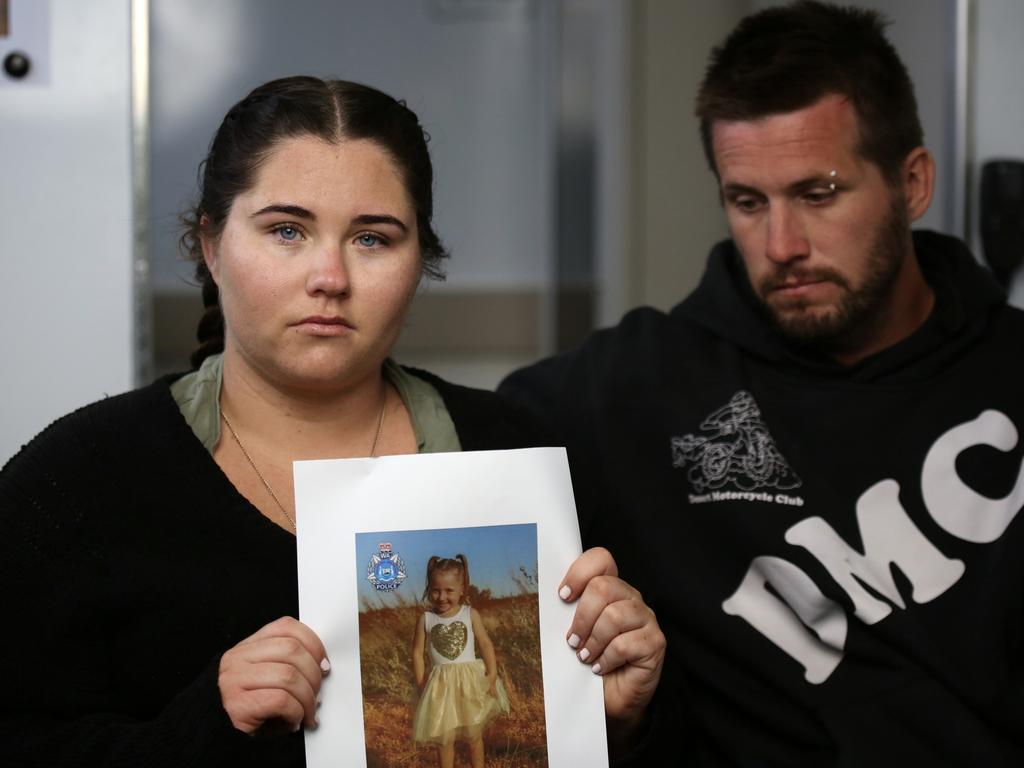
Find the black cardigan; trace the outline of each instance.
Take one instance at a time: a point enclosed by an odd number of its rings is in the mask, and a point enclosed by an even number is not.
[[[0,673],[5,691],[0,708],[0,764],[52,766],[300,766],[304,764],[302,733],[255,740],[234,729],[221,704],[217,684],[218,661],[224,651],[281,615],[298,616],[295,537],[266,519],[237,491],[189,429],[169,391],[170,377],[145,388],[89,405],[55,422],[12,459],[0,474],[0,576],[5,587],[5,631],[0,634]],[[489,392],[468,389],[416,371],[439,390],[449,410],[464,450],[530,447],[548,443],[527,417]]]

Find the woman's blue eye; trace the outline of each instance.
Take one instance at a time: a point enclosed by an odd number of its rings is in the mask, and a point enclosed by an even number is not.
[[[285,225],[277,229],[277,233],[284,241],[293,241],[298,239],[300,235],[299,231],[294,227]]]
[[[365,233],[358,236],[357,241],[361,246],[371,248],[381,244],[381,239],[377,234]]]

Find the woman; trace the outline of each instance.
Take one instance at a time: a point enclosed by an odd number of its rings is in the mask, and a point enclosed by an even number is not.
[[[292,461],[433,451],[524,447],[539,443],[522,418],[492,395],[448,384],[428,374],[404,370],[388,359],[421,275],[437,276],[444,251],[432,228],[432,172],[422,130],[410,109],[372,88],[299,76],[262,85],[228,112],[203,163],[199,204],[187,217],[184,242],[195,259],[206,306],[192,373],[86,407],[52,425],[9,463],[0,476],[0,534],[9,628],[0,642],[0,671],[8,682],[0,726],[9,757],[18,765],[302,765],[301,727],[315,727],[320,680],[330,669],[320,639],[297,619]],[[582,606],[567,636],[593,660],[605,649],[609,715],[634,728],[658,678],[664,645],[651,612],[615,574],[606,552],[590,552],[573,565],[562,589]]]

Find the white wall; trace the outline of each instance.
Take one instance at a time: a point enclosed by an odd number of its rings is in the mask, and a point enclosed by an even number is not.
[[[982,253],[978,222],[978,205],[981,168],[986,161],[994,159],[1011,159],[1024,160],[1024,93],[1020,81],[1024,66],[1024,46],[1021,39],[1024,34],[1024,3],[1019,0],[976,0],[974,11],[974,64],[971,80],[973,99],[970,154],[972,159],[972,245],[977,256]],[[1024,308],[1024,269],[1018,269],[1010,295],[1012,303]]]
[[[50,0],[49,83],[0,88],[0,352],[4,360],[0,388],[0,464],[55,418],[81,405],[132,386],[132,250],[130,104],[130,11],[128,0]],[[45,0],[11,0],[11,33],[17,34],[18,4]]]
[[[435,169],[435,228],[452,253],[447,283],[430,285],[432,291],[544,286],[551,279],[548,225],[550,143],[547,94],[543,91],[545,16],[542,5],[524,0],[495,3],[454,3],[423,0],[378,3],[373,0],[302,0],[289,5],[276,0],[152,0],[152,87],[153,280],[155,291],[196,293],[189,284],[192,268],[181,262],[177,249],[178,215],[195,194],[197,168],[226,110],[256,85],[279,76],[307,74],[361,81],[407,101],[431,136],[430,149]]]

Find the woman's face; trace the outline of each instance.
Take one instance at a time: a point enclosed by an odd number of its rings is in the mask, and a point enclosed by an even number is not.
[[[435,613],[445,617],[452,615],[459,609],[464,592],[461,574],[453,570],[440,572],[436,571],[431,577],[428,598]]]
[[[347,140],[334,144],[308,136],[286,139],[274,148],[258,170],[251,188],[234,199],[220,238],[203,241],[204,257],[218,286],[225,323],[225,363],[245,369],[282,388],[337,392],[377,374],[399,333],[422,272],[415,210],[396,165],[379,145],[367,140]]]

